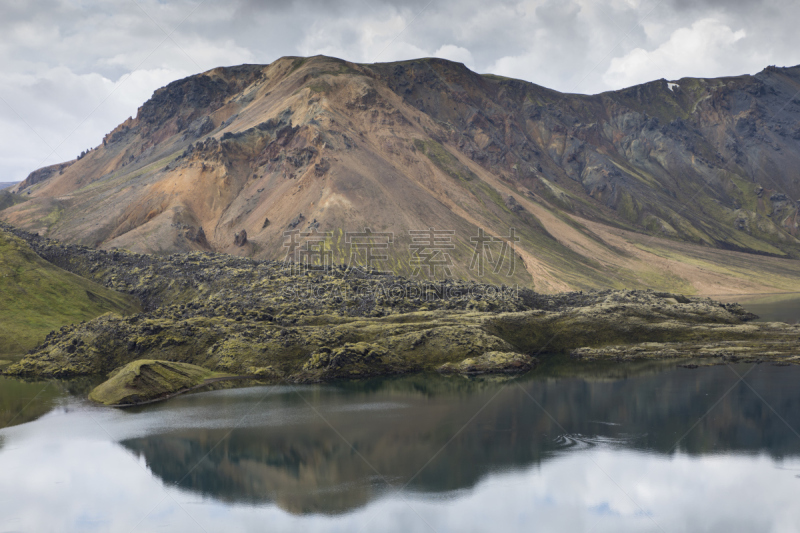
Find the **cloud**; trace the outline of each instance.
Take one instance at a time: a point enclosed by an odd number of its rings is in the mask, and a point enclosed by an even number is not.
[[[105,0],[34,0],[0,4],[0,179],[22,179],[52,152],[45,145],[65,142],[57,152],[67,158],[94,144],[145,101],[155,88],[177,78],[222,65],[271,62],[284,55],[331,55],[358,62],[391,61],[432,55],[464,63],[473,70],[520,78],[561,91],[595,93],[653,79],[755,73],[770,64],[789,65],[800,63],[800,38],[793,22],[800,17],[800,3],[783,0],[666,0],[657,3],[650,0],[430,0],[233,0],[229,2],[198,2],[194,0],[140,0],[118,3]],[[77,130],[86,115],[113,90],[113,95]],[[26,124],[47,140],[45,144]]]
[[[138,107],[151,96],[154,90],[187,73],[182,71],[163,68],[133,71],[114,81],[96,73],[78,74],[66,67],[61,66],[42,70],[34,74],[13,74],[0,79],[0,146],[3,170],[0,179],[21,179],[35,168],[72,159],[85,149],[97,146],[105,134],[129,116],[135,115]]]
[[[696,22],[690,27],[676,30],[666,42],[650,52],[640,48],[633,49],[624,56],[613,59],[602,79],[611,87],[620,88],[633,85],[660,78],[675,79],[688,76],[709,77],[733,74],[725,70],[728,65],[727,60],[736,44],[746,38],[746,30],[740,29],[735,31],[716,19],[704,19]]]
[[[565,1],[547,0],[526,11],[516,20],[526,28],[524,43],[511,54],[499,57],[489,65],[486,71],[510,77],[521,78],[548,87],[567,92],[595,92],[600,85],[597,79],[602,71],[596,68],[605,62],[609,53],[614,47],[614,41],[619,32],[619,26],[626,28],[629,39],[639,43],[644,37],[637,21],[631,17],[632,9],[626,3],[613,8],[610,4],[573,0]],[[609,12],[617,15],[617,20],[607,18]]]
[[[199,523],[210,531],[259,531],[268,523],[271,531],[358,531],[368,521],[371,530],[391,532],[426,531],[528,531],[532,523],[542,531],[596,531],[601,532],[682,531],[690,524],[695,531],[795,531],[800,515],[796,500],[798,457],[774,460],[762,454],[657,455],[601,445],[546,457],[538,466],[489,473],[470,489],[440,493],[409,491],[399,494],[387,493],[348,513],[332,516],[314,513],[292,514],[271,503],[215,499],[161,480],[148,469],[146,461],[115,442],[109,442],[103,427],[115,436],[152,430],[152,419],[120,421],[84,406],[49,417],[48,424],[37,422],[5,430],[14,453],[0,453],[0,492],[6,496],[4,515],[20,531],[44,531],[56,524],[59,530],[127,532],[137,523],[143,529],[196,530]]]
[[[433,56],[438,58],[447,59],[451,61],[462,63],[468,68],[473,69],[474,67],[474,60],[472,54],[468,49],[450,44],[448,44],[441,47],[433,53]]]

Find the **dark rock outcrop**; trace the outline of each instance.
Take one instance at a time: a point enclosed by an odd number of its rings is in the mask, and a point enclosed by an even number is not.
[[[30,173],[25,180],[18,184],[14,189],[17,193],[22,192],[32,186],[47,180],[61,172],[75,162],[73,160],[72,162],[62,163],[41,168]]]
[[[300,213],[289,223],[288,228],[290,229],[294,229],[298,227],[305,219],[305,216],[301,213]]]

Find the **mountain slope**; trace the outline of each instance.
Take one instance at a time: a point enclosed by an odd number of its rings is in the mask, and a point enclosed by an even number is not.
[[[769,68],[757,75],[717,79],[662,80],[620,91],[591,96],[561,94],[526,82],[473,73],[460,64],[434,59],[362,66],[327,57],[281,59],[271,64],[220,68],[173,83],[157,91],[138,113],[106,136],[102,145],[76,160],[36,171],[13,190],[29,200],[0,211],[3,220],[54,238],[105,248],[122,247],[141,252],[166,252],[204,249],[271,259],[286,258],[287,231],[319,232],[330,261],[348,263],[355,250],[362,265],[366,252],[348,232],[380,231],[394,236],[374,253],[389,256],[371,265],[407,276],[417,273],[412,258],[433,257],[430,247],[414,257],[411,231],[433,228],[453,232],[436,242],[452,257],[452,276],[527,285],[544,292],[591,287],[652,287],[710,294],[800,289],[798,213],[800,154],[800,68]],[[503,240],[517,237],[515,258],[503,253]],[[481,276],[475,248],[490,251]],[[420,273],[441,277],[449,272],[436,267]],[[480,228],[499,239],[480,242]]]
[[[0,228],[0,356],[20,356],[43,341],[48,333],[63,326],[91,319],[108,312],[128,314],[139,310],[139,305],[135,298],[121,294],[54,266],[35,254],[25,242]]]

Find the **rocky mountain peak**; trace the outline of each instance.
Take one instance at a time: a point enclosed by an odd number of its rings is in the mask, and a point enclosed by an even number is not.
[[[800,68],[768,68],[756,75],[711,79],[660,80],[595,96],[564,94],[524,81],[470,72],[464,65],[434,58],[369,65],[318,56],[310,58],[284,57],[271,64],[217,68],[159,88],[135,116],[108,134],[101,145],[80,160],[36,171],[15,190],[28,200],[0,211],[0,218],[56,238],[105,248],[122,247],[144,252],[184,251],[201,248],[258,258],[283,259],[320,242],[327,261],[352,264],[354,255],[364,258],[366,247],[357,245],[364,230],[392,236],[386,258],[371,266],[405,275],[419,274],[418,262],[434,260],[456,277],[525,284],[542,290],[604,286],[660,286],[710,292],[716,283],[756,287],[765,268],[783,272],[770,283],[793,285],[792,260],[800,255],[797,198],[800,198],[800,106],[792,98],[800,86]],[[711,276],[696,264],[701,260],[720,267],[730,260],[744,263],[748,272]],[[414,248],[416,231],[434,231],[431,244],[447,244],[448,248]],[[487,251],[494,264],[480,274],[475,267]],[[492,237],[484,248],[475,244],[481,230]],[[508,253],[497,266],[504,242],[507,253],[513,243],[513,268]],[[439,229],[451,240],[436,242]]]

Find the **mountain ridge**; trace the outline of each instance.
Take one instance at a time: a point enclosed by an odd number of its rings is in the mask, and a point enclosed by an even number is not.
[[[79,160],[37,170],[13,189],[21,199],[0,212],[0,218],[27,229],[80,244],[145,252],[212,250],[267,259],[286,257],[284,231],[328,232],[321,240],[331,262],[349,263],[353,249],[352,232],[394,233],[388,257],[374,266],[409,276],[415,271],[411,232],[433,228],[451,231],[451,276],[527,285],[544,292],[594,287],[665,288],[708,294],[800,290],[798,213],[800,154],[800,99],[785,96],[800,91],[800,67],[769,67],[757,75],[707,79],[658,80],[629,88],[590,96],[564,94],[524,81],[473,73],[462,65],[437,58],[365,65],[319,56],[311,58],[282,58],[269,65],[222,67],[169,84]],[[514,255],[478,274],[476,239],[481,228],[496,238],[487,245],[497,263],[503,243],[518,238]]]

